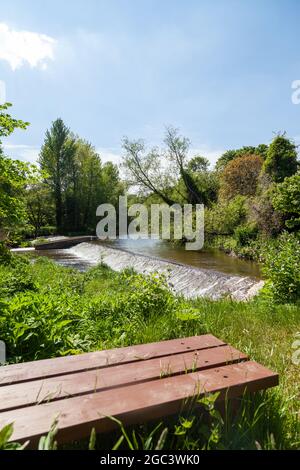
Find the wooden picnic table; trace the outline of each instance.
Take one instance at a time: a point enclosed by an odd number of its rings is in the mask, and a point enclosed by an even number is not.
[[[31,445],[35,445],[41,436],[46,435],[56,417],[58,417],[58,430],[57,439],[59,443],[68,442],[88,437],[93,427],[99,432],[108,432],[118,425],[109,417],[113,416],[122,421],[124,425],[141,423],[180,412],[182,406],[186,399],[210,393],[220,392],[219,399],[241,397],[245,391],[255,392],[278,384],[278,375],[259,364],[248,360],[248,356],[208,333],[204,335],[88,353],[83,354],[9,365],[0,367],[0,429],[7,424],[14,422],[14,430],[11,440],[21,442],[29,440]]]

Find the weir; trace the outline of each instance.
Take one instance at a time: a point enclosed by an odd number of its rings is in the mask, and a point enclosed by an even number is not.
[[[116,271],[121,271],[126,268],[133,268],[136,272],[144,274],[157,273],[161,273],[166,275],[168,284],[172,291],[187,298],[207,297],[214,300],[222,298],[224,296],[229,296],[236,300],[247,300],[255,296],[263,285],[263,281],[259,281],[256,279],[223,273],[217,271],[206,269],[196,268],[182,264],[145,255],[134,253],[123,249],[113,248],[104,244],[82,243],[69,249],[64,252],[85,260],[90,266],[103,262],[112,269]]]

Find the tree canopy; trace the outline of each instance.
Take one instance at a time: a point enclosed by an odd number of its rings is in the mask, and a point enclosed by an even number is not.
[[[296,173],[298,166],[296,145],[283,134],[276,136],[270,145],[267,152],[267,156],[264,163],[264,171],[271,176],[272,180],[278,183],[283,181],[287,177],[291,176]]]
[[[221,178],[221,186],[220,193],[222,197],[231,198],[237,195],[251,196],[255,195],[259,176],[262,168],[263,162],[262,158],[258,155],[252,154],[238,157],[230,161],[225,168]]]

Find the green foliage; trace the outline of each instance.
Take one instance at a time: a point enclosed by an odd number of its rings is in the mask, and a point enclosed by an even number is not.
[[[238,244],[241,246],[249,245],[251,241],[256,239],[258,234],[258,228],[255,224],[251,224],[247,224],[238,226],[234,231],[234,237]]]
[[[57,432],[58,419],[59,418],[55,419],[51,426],[51,427],[47,435],[40,438],[38,446],[38,450],[44,450],[42,451],[49,450],[57,450],[57,443],[55,439]]]
[[[13,133],[16,128],[22,129],[26,129],[28,127],[29,123],[24,121],[13,118],[9,114],[5,112],[8,108],[12,106],[12,104],[10,103],[5,103],[1,105],[0,106],[0,146],[1,144],[1,137],[5,137],[8,136]]]
[[[246,198],[243,196],[237,196],[229,201],[221,201],[213,205],[210,209],[205,211],[205,231],[209,234],[232,234],[237,226],[241,224],[244,220],[246,216],[246,205],[245,207]]]
[[[271,176],[272,180],[276,182],[282,182],[285,178],[293,175],[297,170],[298,165],[297,160],[297,153],[295,144],[285,137],[284,133],[275,137],[270,145],[267,153],[267,157],[264,163],[264,171]]]
[[[25,207],[22,198],[22,194],[26,183],[33,171],[33,166],[24,163],[4,156],[1,147],[1,137],[5,137],[9,135],[17,128],[26,129],[29,123],[11,117],[6,111],[12,104],[6,103],[0,106],[0,242],[6,239],[8,234],[13,227],[20,225],[25,221]]]
[[[28,192],[27,201],[28,212],[31,223],[35,226],[36,231],[40,231],[41,225],[53,224],[53,213],[55,208],[55,221],[58,232],[83,232],[95,230],[96,224],[96,209],[102,202],[109,202],[117,206],[119,195],[123,193],[124,188],[120,181],[117,166],[109,162],[102,165],[100,157],[90,143],[73,135],[61,119],[57,119],[46,133],[45,141],[40,154],[40,162],[41,168],[45,174],[45,184]],[[38,189],[38,198],[35,196]]]
[[[18,443],[14,442],[9,442],[10,439],[13,433],[13,425],[12,423],[5,426],[1,429],[0,430],[0,451],[3,450],[21,450],[25,449],[28,444],[28,442],[22,445]]]
[[[42,228],[55,224],[54,206],[50,191],[48,187],[42,181],[38,181],[28,187],[25,194],[26,200],[26,210],[28,221],[33,229],[33,237],[35,238],[44,234],[46,230]]]
[[[26,217],[25,204],[22,196],[23,196],[25,187],[31,176],[35,168],[28,164],[15,160],[13,160],[0,154],[0,237],[0,241],[7,238],[8,234],[13,227],[17,227],[25,223]]]
[[[209,167],[209,160],[202,156],[198,155],[197,155],[190,159],[188,163],[187,170],[193,172],[191,173],[202,172],[207,172]]]
[[[0,298],[9,298],[16,293],[23,292],[29,290],[35,290],[36,286],[32,277],[29,266],[25,264],[16,263],[16,266],[0,265]]]
[[[300,173],[298,173],[286,179],[283,182],[275,186],[273,194],[272,201],[274,208],[279,211],[286,215],[288,218],[285,222],[286,226],[291,229],[295,230],[300,228]]]
[[[12,257],[11,253],[4,243],[0,241],[0,265],[5,265],[10,263]]]
[[[63,193],[66,186],[70,168],[72,167],[75,153],[75,141],[70,135],[70,131],[61,119],[59,118],[52,123],[51,129],[46,131],[45,139],[40,154],[39,163],[44,174],[47,175],[46,182],[53,195],[55,203],[56,217],[56,225],[59,232],[62,228],[63,218]]]
[[[264,269],[264,273],[268,279],[268,283],[266,287],[266,291],[269,292],[276,302],[283,303],[290,303],[299,301],[300,297],[300,272],[299,268],[300,264],[300,240],[298,236],[294,234],[283,233],[279,238],[277,244],[269,247],[264,255],[265,262]]]

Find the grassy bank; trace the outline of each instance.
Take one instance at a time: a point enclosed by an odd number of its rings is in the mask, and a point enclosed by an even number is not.
[[[300,327],[300,308],[295,305],[276,305],[265,298],[259,298],[247,303],[240,303],[227,299],[216,301],[200,299],[191,302],[172,295],[165,286],[164,279],[156,276],[143,277],[131,271],[116,273],[104,266],[99,266],[83,273],[61,267],[44,258],[40,258],[33,265],[21,258],[14,258],[10,263],[0,265],[0,338],[7,343],[8,362],[12,363],[161,340],[198,334],[212,333],[247,353],[254,359],[280,373],[280,387],[258,395],[254,401],[246,398],[240,416],[233,422],[225,421],[212,410],[210,423],[205,428],[198,418],[186,418],[176,422],[168,420],[157,430],[149,442],[150,425],[139,427],[137,441],[140,448],[155,444],[166,426],[164,448],[198,449],[203,448],[299,448],[299,430],[297,422],[299,391],[299,369],[292,361],[292,344]],[[112,436],[102,437],[95,445],[105,449],[112,448],[118,437],[118,432]],[[137,444],[130,434],[129,439],[134,448]],[[129,445],[125,438],[120,446],[125,447]],[[204,405],[212,409],[212,404],[208,402]]]

